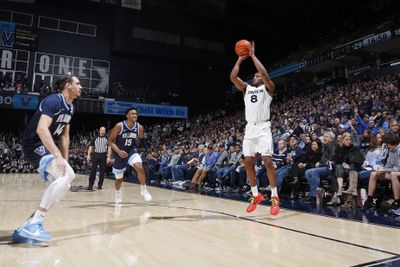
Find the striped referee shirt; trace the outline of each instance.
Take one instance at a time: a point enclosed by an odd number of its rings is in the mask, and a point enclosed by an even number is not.
[[[93,139],[90,145],[95,147],[94,149],[94,153],[105,153],[107,152],[108,144],[108,140],[105,136],[101,137],[102,136],[98,136],[94,139]]]

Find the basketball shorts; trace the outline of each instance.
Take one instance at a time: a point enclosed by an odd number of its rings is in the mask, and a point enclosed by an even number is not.
[[[25,142],[23,143],[22,147],[24,159],[30,163],[30,164],[36,168],[38,168],[40,164],[41,158],[47,155],[50,155],[50,153],[40,141],[38,142],[31,143]]]
[[[40,141],[38,142],[24,142],[22,146],[23,155],[24,159],[37,169],[37,170],[41,175],[46,182],[47,180],[48,174],[46,170],[48,165],[50,164],[53,159],[54,158],[41,142]]]
[[[114,155],[115,159],[112,171],[117,179],[121,179],[122,178],[127,166],[127,165],[134,166],[134,164],[143,162],[142,161],[141,158],[139,154],[135,152],[136,153],[130,154],[129,154],[127,158],[124,158],[124,159]]]
[[[248,122],[245,129],[245,134],[243,142],[243,156],[255,156],[256,153],[260,153],[263,156],[272,156],[273,152],[273,142],[271,130],[271,123],[268,121],[264,122]]]

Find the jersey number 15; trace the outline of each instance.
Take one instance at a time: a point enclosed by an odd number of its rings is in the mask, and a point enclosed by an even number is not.
[[[126,139],[125,144],[125,146],[131,146],[132,144],[132,139]]]

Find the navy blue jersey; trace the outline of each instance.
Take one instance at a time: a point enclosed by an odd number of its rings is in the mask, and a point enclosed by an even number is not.
[[[129,128],[126,123],[126,121],[122,121],[121,124],[121,130],[117,137],[115,141],[115,143],[119,149],[124,151],[128,153],[128,157],[123,159],[119,157],[119,155],[113,151],[113,156],[115,160],[114,164],[114,168],[116,169],[120,169],[125,168],[125,167],[130,156],[136,153],[137,153],[136,144],[136,143],[139,139],[139,123],[135,121],[135,126],[134,124],[133,128]]]
[[[68,105],[65,100],[64,96],[61,94],[53,94],[46,97],[40,104],[38,109],[29,122],[24,132],[23,143],[23,150],[25,158],[33,165],[37,166],[41,157],[49,153],[42,143],[39,136],[36,132],[39,121],[42,114],[46,115],[52,119],[52,122],[49,128],[49,130],[54,140],[57,141],[62,134],[66,126],[70,123],[74,111],[73,104]]]
[[[39,108],[29,122],[25,130],[24,135],[24,142],[34,141],[41,141],[36,131],[41,115],[43,114],[53,119],[51,124],[49,130],[54,140],[58,140],[64,129],[66,125],[70,123],[74,111],[73,104],[68,105],[65,100],[64,96],[61,94],[54,94],[49,96],[48,96],[40,103]]]
[[[121,130],[117,137],[115,142],[119,149],[123,150],[129,154],[132,152],[136,152],[136,142],[138,141],[139,137],[139,123],[135,121],[135,126],[134,124],[133,128],[129,128],[126,123],[126,121],[122,121],[124,122],[121,122]]]

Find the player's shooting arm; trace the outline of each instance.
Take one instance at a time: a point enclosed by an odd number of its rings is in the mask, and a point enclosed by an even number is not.
[[[274,90],[275,90],[275,86],[271,79],[270,78],[265,67],[264,66],[258,59],[255,55],[255,45],[253,41],[250,50],[250,56],[252,59],[258,72],[259,73],[260,73],[262,79],[270,95],[273,96]]]
[[[230,79],[235,86],[236,86],[238,90],[243,91],[244,91],[247,86],[247,83],[243,82],[243,80],[242,79],[238,77],[239,72],[241,63],[247,58],[243,56],[240,56],[234,66],[232,70],[230,75]]]

